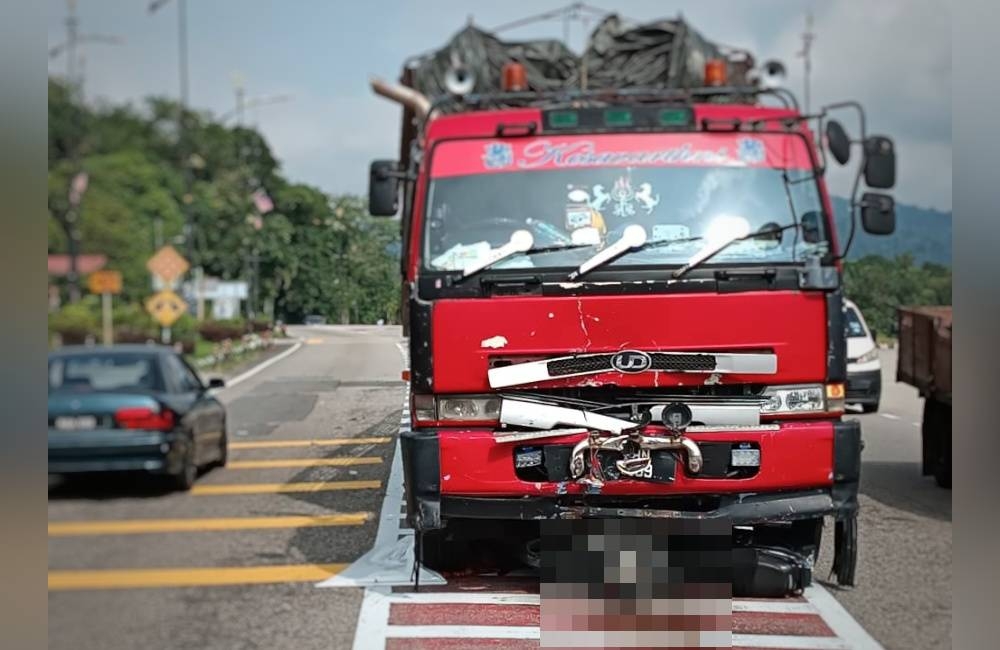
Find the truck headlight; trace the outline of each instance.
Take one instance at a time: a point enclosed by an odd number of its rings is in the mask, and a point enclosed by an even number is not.
[[[491,395],[458,395],[448,396],[414,395],[414,416],[418,423],[430,421],[479,422],[499,422],[500,397]]]
[[[856,363],[865,363],[878,360],[879,358],[879,351],[877,347],[876,347],[857,358]]]
[[[844,397],[843,384],[810,384],[804,385],[769,387],[764,391],[763,397],[766,401],[761,405],[761,414],[817,413],[843,410],[843,401]]]

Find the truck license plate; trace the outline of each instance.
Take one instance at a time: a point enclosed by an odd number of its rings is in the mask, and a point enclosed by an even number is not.
[[[616,461],[636,456],[628,456],[618,451],[602,450],[598,454],[601,470],[604,477],[609,480],[639,480],[657,482],[672,482],[675,477],[675,471],[676,459],[671,452],[664,450],[638,450],[639,454],[649,455],[651,463],[651,469],[646,476],[634,477],[623,475],[616,466]]]

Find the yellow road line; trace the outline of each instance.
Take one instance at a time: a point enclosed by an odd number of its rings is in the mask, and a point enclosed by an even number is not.
[[[231,495],[252,494],[318,492],[347,490],[378,489],[382,486],[379,480],[363,480],[349,481],[313,482],[302,482],[259,484],[203,485],[196,485],[191,488],[189,494],[197,496],[214,495]]]
[[[50,537],[94,535],[111,535],[156,533],[288,528],[295,528],[361,525],[371,518],[371,513],[363,512],[316,516],[293,516],[259,517],[123,520],[54,522],[48,523],[48,533]]]
[[[53,591],[94,589],[115,589],[213,586],[301,582],[318,582],[337,574],[345,568],[347,564],[322,564],[318,565],[297,565],[241,567],[102,570],[72,570],[50,571],[48,575],[48,588]]]
[[[302,440],[277,440],[230,442],[228,448],[232,450],[243,449],[253,449],[280,448],[336,446],[358,444],[384,444],[393,440],[389,437],[366,437],[364,438],[345,438]]]
[[[226,469],[256,469],[279,468],[315,467],[324,466],[346,466],[375,465],[383,463],[380,457],[336,457],[334,458],[306,459],[249,460],[239,461],[231,461],[227,463]]]

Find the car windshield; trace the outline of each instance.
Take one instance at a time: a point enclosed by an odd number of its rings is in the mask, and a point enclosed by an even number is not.
[[[867,333],[858,315],[855,310],[851,308],[845,309],[846,325],[847,338],[867,338]]]
[[[162,378],[154,355],[139,353],[94,353],[50,357],[48,368],[48,387],[50,392],[82,392],[103,391],[158,392],[163,390]]]
[[[569,247],[540,254],[514,255],[496,264],[495,268],[575,266],[594,254],[594,250],[620,239],[625,228],[633,223],[644,227],[648,241],[688,240],[629,253],[610,265],[681,265],[709,242],[718,240],[736,220],[753,231],[767,225],[786,225],[808,212],[823,213],[810,161],[803,140],[797,136],[766,134],[661,133],[554,137],[505,141],[462,140],[442,142],[434,148],[424,247],[425,265],[433,270],[464,270],[509,241],[513,231],[525,229],[533,234],[534,248]],[[819,219],[821,231],[805,241],[798,230],[789,230],[779,239],[739,241],[712,259],[712,263],[777,263],[798,261],[811,252],[829,250],[823,219]],[[593,244],[593,248],[572,245]]]

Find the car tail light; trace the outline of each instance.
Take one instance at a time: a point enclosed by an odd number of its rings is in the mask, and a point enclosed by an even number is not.
[[[115,412],[115,420],[121,428],[166,431],[173,430],[176,420],[175,414],[167,409],[157,410],[147,407],[127,407],[119,409]]]

